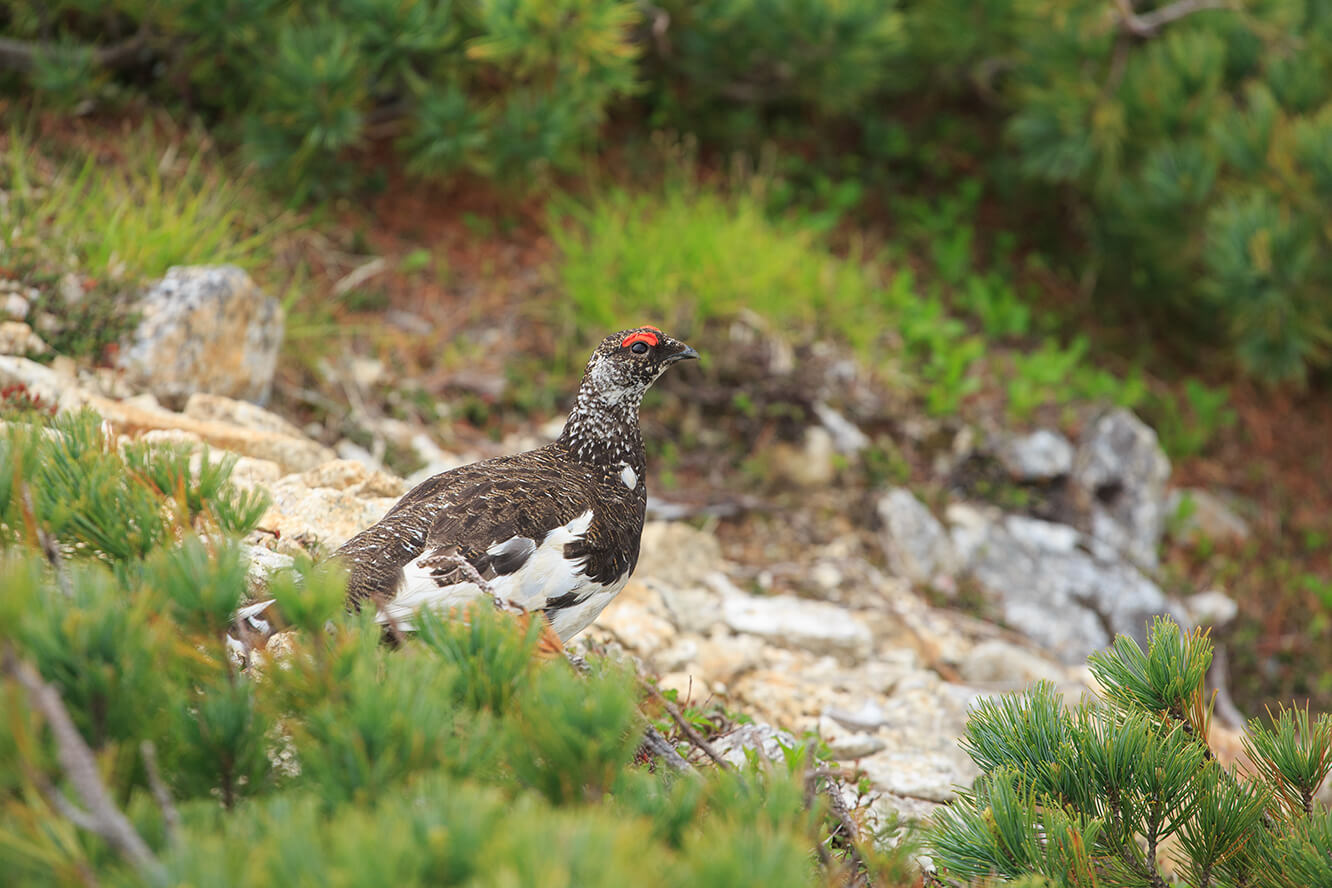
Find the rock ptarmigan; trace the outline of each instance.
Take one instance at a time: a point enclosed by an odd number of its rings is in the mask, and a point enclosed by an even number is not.
[[[485,460],[435,475],[408,492],[380,521],[353,537],[334,554],[349,568],[348,608],[375,607],[379,621],[397,630],[411,630],[418,610],[459,611],[489,592],[499,604],[542,613],[562,644],[587,627],[626,584],[637,562],[646,507],[645,458],[638,413],[644,393],[671,364],[699,357],[693,348],[648,325],[607,336],[591,355],[575,403],[559,438],[546,446],[518,454]],[[262,616],[268,601],[241,609],[238,622],[251,632],[267,635],[268,623]]]

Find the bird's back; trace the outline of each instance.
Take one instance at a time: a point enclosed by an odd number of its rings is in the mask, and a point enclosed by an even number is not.
[[[533,451],[483,461],[438,474],[409,491],[381,521],[352,538],[335,553],[349,569],[348,601],[355,608],[370,602],[392,614],[407,615],[425,605],[444,609],[464,603],[480,593],[464,561],[499,595],[525,608],[546,610],[554,623],[558,611],[589,603],[588,597],[620,589],[636,563],[646,497],[640,484],[632,489],[612,470],[577,461],[557,442]]]

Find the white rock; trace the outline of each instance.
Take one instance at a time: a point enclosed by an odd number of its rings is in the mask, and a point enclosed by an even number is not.
[[[872,701],[867,701],[856,710],[848,710],[836,708],[825,709],[825,716],[835,721],[844,727],[854,731],[871,731],[887,723],[887,715],[882,707]]]
[[[635,574],[638,578],[655,577],[677,587],[700,584],[708,574],[723,569],[723,563],[720,544],[715,535],[678,522],[649,521],[644,525],[640,545],[640,555]]]
[[[245,545],[242,550],[249,563],[247,574],[247,588],[251,598],[262,598],[274,575],[280,571],[292,568],[294,561],[290,555],[282,554],[260,546]]]
[[[0,315],[19,321],[26,319],[30,310],[30,303],[28,299],[18,293],[12,292],[5,292],[0,297]]]
[[[229,479],[231,483],[242,489],[250,489],[256,487],[266,487],[277,481],[282,475],[282,468],[275,462],[268,460],[241,456],[236,461]]]
[[[1137,564],[1147,569],[1155,568],[1158,561],[1157,547],[1164,525],[1166,502],[1165,485],[1170,473],[1170,464],[1153,430],[1127,409],[1113,409],[1099,416],[1084,433],[1076,454],[1070,480],[1090,509],[1090,526],[1092,535],[1115,547]]]
[[[277,533],[282,545],[297,544],[307,548],[316,544],[320,550],[330,552],[343,544],[352,536],[379,520],[397,500],[392,497],[362,498],[349,491],[320,488],[310,489],[296,476],[288,476],[269,487],[274,501],[261,520],[259,527]]]
[[[825,592],[830,592],[839,588],[844,580],[841,570],[833,563],[826,561],[821,561],[814,564],[809,570],[809,578],[816,587]]]
[[[966,681],[976,683],[1001,683],[1022,686],[1040,680],[1047,680],[1058,683],[1065,679],[1064,670],[1057,665],[1021,647],[998,639],[992,639],[979,643],[959,665],[959,672]]]
[[[831,654],[850,661],[859,661],[867,658],[872,642],[871,632],[861,621],[845,609],[826,603],[799,599],[792,596],[778,596],[766,598],[737,594],[722,601],[723,619],[734,631],[757,636],[773,644],[824,654]]]
[[[1008,515],[1004,520],[1004,527],[1017,543],[1028,548],[1053,553],[1070,554],[1076,552],[1083,535],[1074,528],[1066,525],[1019,515]]]
[[[649,657],[668,646],[676,637],[676,629],[671,623],[657,614],[665,609],[655,592],[640,581],[631,580],[617,597],[598,618],[597,625],[604,630],[610,632],[625,648],[643,656]]]
[[[928,583],[937,573],[948,573],[955,569],[956,558],[948,535],[941,524],[924,504],[905,488],[895,488],[880,498],[875,507],[882,526],[879,539],[890,568],[897,574],[917,583]]]
[[[822,425],[832,437],[833,446],[840,454],[853,455],[870,445],[870,439],[857,426],[824,402],[820,401],[814,404],[812,410]]]
[[[370,451],[358,444],[348,439],[341,439],[335,443],[334,450],[342,461],[354,461],[369,469],[382,469],[382,464]]]
[[[716,752],[726,761],[736,767],[744,767],[748,760],[746,751],[756,753],[761,760],[783,762],[783,747],[796,748],[801,744],[791,734],[767,724],[757,722],[741,726],[714,739],[711,744]]]
[[[50,368],[25,358],[8,355],[0,355],[0,388],[16,385],[23,385],[31,396],[38,398],[46,405],[55,406],[61,402],[62,394],[72,386],[72,381],[60,375]]]
[[[861,758],[881,751],[885,746],[884,740],[872,734],[848,730],[838,722],[830,718],[824,717],[819,720],[819,734],[821,739],[827,746],[833,758],[837,760],[848,760]]]
[[[1145,641],[1145,626],[1154,615],[1172,612],[1169,603],[1159,587],[1113,548],[1064,525],[1011,515],[987,524],[984,519],[992,513],[952,511],[975,523],[954,526],[954,534],[967,554],[967,573],[997,605],[1005,623],[1053,653],[1064,663],[1077,663],[1112,641],[1106,629]]]
[[[360,497],[401,497],[408,490],[404,480],[382,470],[369,468],[354,460],[341,459],[326,462],[301,474],[299,479],[309,488],[328,488],[348,491]]]
[[[200,420],[222,422],[248,429],[285,435],[299,438],[304,436],[302,431],[284,418],[252,403],[208,392],[196,392],[189,396],[182,411],[185,416]]]
[[[686,637],[677,640],[668,647],[654,654],[652,658],[653,665],[663,673],[667,673],[687,671],[688,667],[699,659],[700,649],[698,638]]]
[[[0,355],[14,355],[43,354],[50,351],[49,347],[27,324],[20,321],[0,321]]]
[[[1063,435],[1048,429],[1039,429],[1026,435],[1010,437],[1003,441],[997,449],[997,456],[1010,475],[1020,481],[1048,480],[1068,475],[1072,470],[1075,452],[1073,446]]]
[[[669,583],[648,578],[645,582],[656,587],[667,611],[668,616],[679,630],[706,634],[721,621],[721,596],[708,587],[701,585],[678,587]]]
[[[958,789],[970,783],[977,775],[977,769],[964,754],[914,749],[898,750],[889,749],[859,761],[858,766],[864,770],[873,785],[891,794],[942,803],[955,799]]]
[[[773,481],[797,488],[823,488],[836,477],[838,455],[832,434],[822,426],[811,426],[805,429],[802,445],[796,446],[783,442],[772,445],[769,449],[770,474]]]
[[[766,657],[765,645],[757,637],[729,635],[722,629],[710,636],[699,640],[696,669],[701,678],[709,683],[718,681],[729,684],[742,674],[755,669]]]
[[[136,306],[142,320],[119,352],[118,363],[132,382],[167,400],[181,401],[194,392],[205,391],[262,403],[269,395],[283,333],[283,316],[279,302],[263,293],[243,270],[231,265],[206,267],[174,267],[146,293]]]
[[[381,381],[385,374],[385,367],[383,362],[377,358],[356,356],[349,361],[349,372],[353,382],[363,389],[369,389]]]
[[[1211,626],[1219,628],[1229,625],[1238,615],[1239,607],[1236,601],[1218,589],[1211,589],[1190,596],[1184,601],[1190,620],[1194,625]]]

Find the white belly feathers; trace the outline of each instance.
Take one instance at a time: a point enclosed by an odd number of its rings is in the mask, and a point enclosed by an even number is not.
[[[585,536],[593,518],[592,510],[587,510],[569,522],[547,533],[540,544],[521,536],[496,543],[487,551],[492,557],[521,560],[517,569],[490,579],[491,592],[496,596],[530,611],[544,608],[549,600],[563,598],[571,604],[548,611],[552,626],[562,640],[566,640],[588,626],[626,583],[627,575],[608,585],[593,582],[583,572],[583,565],[565,557],[565,546]],[[396,596],[384,605],[379,617],[380,622],[394,621],[404,630],[412,630],[415,613],[425,606],[444,613],[462,608],[482,597],[482,591],[475,582],[455,582],[442,585],[433,568],[422,565],[437,553],[431,549],[405,565]]]

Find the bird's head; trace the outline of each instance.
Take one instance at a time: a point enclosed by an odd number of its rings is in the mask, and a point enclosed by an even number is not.
[[[698,353],[688,345],[651,326],[643,326],[614,333],[602,341],[588,361],[584,382],[584,390],[596,395],[603,403],[616,404],[628,399],[635,402],[669,366],[682,360],[699,358]]]

